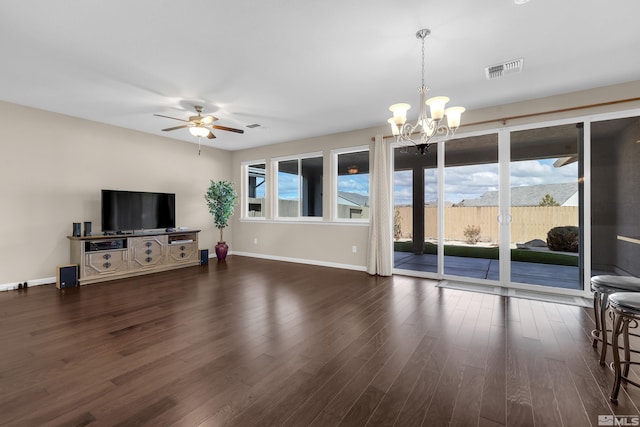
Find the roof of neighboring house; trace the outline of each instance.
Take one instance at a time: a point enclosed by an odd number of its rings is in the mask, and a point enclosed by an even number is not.
[[[428,201],[430,202],[425,202],[424,205],[425,208],[437,208],[438,206],[438,202],[436,201]],[[455,204],[454,203],[449,201],[445,201],[444,206],[447,207],[451,207]],[[410,206],[412,205],[407,205]]]
[[[340,191],[338,191],[338,196],[346,201],[358,206],[369,206],[369,197],[367,196],[356,193]]]
[[[511,206],[538,206],[543,198],[548,194],[561,206],[571,199],[578,192],[578,185],[576,181],[572,183],[544,184],[531,186],[511,187]],[[499,198],[498,191],[487,191],[478,198],[474,199],[464,200],[459,205],[468,206],[499,206]]]

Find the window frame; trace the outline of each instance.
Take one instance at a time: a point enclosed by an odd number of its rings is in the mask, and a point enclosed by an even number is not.
[[[245,161],[241,162],[241,205],[241,219],[253,221],[263,221],[267,219],[268,215],[268,208],[270,195],[269,176],[269,169],[267,159],[258,159],[260,160]],[[258,217],[249,215],[249,167],[256,164],[264,164],[265,168],[265,179],[264,183],[265,187],[264,203],[263,207],[264,211],[264,215]]]
[[[369,193],[369,202],[371,195],[371,166],[372,162],[371,155],[371,149],[370,145],[360,145],[362,146],[357,146],[334,149],[330,151],[331,161],[331,174],[332,178],[331,199],[331,218],[333,222],[359,223],[366,224],[370,224],[370,210],[368,218],[340,218],[338,215],[338,177],[338,156],[346,154],[368,151],[369,156],[368,160],[369,164],[369,175],[368,179]]]
[[[321,151],[285,156],[271,158],[272,186],[272,194],[273,206],[272,210],[274,220],[290,222],[319,222],[324,221],[324,202],[321,194],[321,201],[323,205],[323,212],[321,216],[306,216],[302,215],[303,198],[301,182],[302,176],[302,160],[312,158],[320,158],[322,161],[323,176],[322,181],[322,194],[324,193],[325,185],[324,172],[325,162],[324,153]],[[279,188],[278,167],[280,162],[288,161],[297,160],[298,164],[298,216],[285,217],[280,216],[279,207]]]

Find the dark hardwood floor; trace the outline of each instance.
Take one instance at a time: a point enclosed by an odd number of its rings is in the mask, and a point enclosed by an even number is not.
[[[226,262],[60,291],[51,285],[0,293],[0,424],[15,426],[153,425],[204,426],[329,426],[333,425],[410,426],[598,426],[598,415],[639,415],[640,389],[623,386],[617,407],[608,402],[613,373],[599,364],[588,334],[594,326],[592,309],[437,288],[433,281],[408,277],[376,278],[360,272],[231,256]]]

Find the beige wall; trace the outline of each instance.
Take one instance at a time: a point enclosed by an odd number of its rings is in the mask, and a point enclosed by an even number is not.
[[[368,224],[337,224],[329,222],[331,215],[331,201],[334,197],[331,168],[331,150],[340,148],[370,145],[375,129],[365,129],[313,138],[234,152],[232,156],[234,166],[232,178],[239,189],[241,181],[241,162],[265,160],[269,169],[271,158],[322,151],[324,159],[323,166],[324,171],[323,214],[325,220],[320,223],[295,223],[271,220],[269,215],[265,221],[240,220],[240,215],[234,215],[233,223],[234,235],[232,250],[235,253],[314,263],[324,265],[334,265],[349,268],[364,269],[366,265],[366,250],[368,235]],[[267,213],[271,208],[271,202],[267,200]],[[356,246],[356,253],[351,249]],[[377,129],[379,133],[385,129]],[[258,243],[254,244],[256,238]]]
[[[524,102],[505,104],[499,106],[472,110],[464,113],[462,126],[459,133],[484,129],[498,129],[504,126],[511,126],[585,116],[640,108],[640,101],[624,102],[619,103],[616,101],[640,98],[640,80],[632,82],[568,93],[536,99]],[[591,108],[576,108],[576,107],[596,105]],[[521,117],[506,120],[501,120],[510,117]],[[475,125],[469,125],[480,122],[488,122]],[[530,117],[522,117],[521,116],[535,115]],[[547,114],[538,113],[551,112]]]
[[[102,188],[176,193],[176,225],[202,229],[200,248],[213,248],[217,237],[203,197],[211,179],[228,179],[231,172],[229,152],[205,147],[199,157],[197,153],[197,145],[6,103],[0,102],[2,163],[0,167],[0,199],[1,203],[0,238],[0,288],[19,282],[56,277],[56,265],[69,264],[69,243],[66,236],[72,233],[72,222],[92,221],[95,233],[100,231],[100,192]],[[225,238],[232,239],[231,228],[225,232]]]

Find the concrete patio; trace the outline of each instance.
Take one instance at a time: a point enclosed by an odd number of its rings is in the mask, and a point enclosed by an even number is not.
[[[515,282],[569,289],[581,290],[578,267],[511,261],[511,281]],[[450,256],[445,255],[444,260],[445,269],[444,274],[449,275],[480,279],[499,280],[499,260],[478,258]],[[394,252],[394,268],[425,272],[437,272],[437,255],[427,254],[418,255],[408,252]],[[613,274],[604,272],[594,272],[594,274]]]

